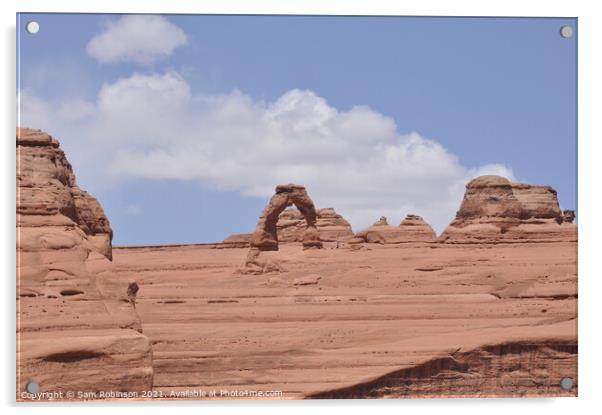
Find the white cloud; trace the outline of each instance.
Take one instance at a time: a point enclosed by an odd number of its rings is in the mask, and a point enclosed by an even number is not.
[[[51,109],[45,101],[39,98],[29,90],[26,89],[18,91],[17,100],[17,106],[18,110],[17,115],[17,125],[24,126],[49,126],[54,125],[50,118]]]
[[[114,183],[125,178],[133,178],[195,180],[213,189],[238,191],[243,195],[270,198],[277,183],[297,183],[305,185],[318,207],[333,207],[347,218],[356,231],[374,222],[382,215],[388,216],[391,223],[398,223],[408,213],[420,214],[440,232],[453,218],[461,200],[466,182],[479,174],[499,174],[513,179],[512,171],[506,166],[495,164],[473,167],[462,166],[457,157],[437,142],[423,137],[416,132],[400,133],[393,119],[364,106],[343,110],[332,107],[324,98],[309,90],[290,90],[272,102],[257,101],[238,91],[222,95],[193,95],[187,82],[174,71],[163,74],[135,75],[102,86],[94,103],[83,104],[87,121],[75,123],[51,108],[62,108],[55,103],[50,105],[30,94],[22,94],[22,125],[49,130],[70,147],[68,153],[75,165],[77,160],[105,182]],[[90,116],[89,104],[95,109]]]
[[[58,114],[60,118],[69,121],[81,120],[94,115],[95,113],[95,106],[89,102],[79,98],[74,98],[76,99],[64,100],[62,101],[58,109]]]
[[[103,32],[93,37],[87,45],[86,50],[89,55],[101,63],[132,62],[149,65],[160,59],[167,57],[178,47],[187,43],[187,37],[184,31],[161,16],[153,15],[126,15],[115,21],[107,21]]]

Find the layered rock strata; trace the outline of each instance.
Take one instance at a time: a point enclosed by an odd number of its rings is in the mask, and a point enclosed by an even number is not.
[[[560,209],[556,192],[552,187],[510,182],[508,179],[498,176],[480,176],[467,183],[463,200],[455,218],[439,238],[443,242],[474,242],[551,241],[576,241],[577,229],[568,213],[564,216]]]
[[[573,223],[573,222],[575,218],[575,214],[574,210],[564,210],[563,213],[563,222],[566,223]]]
[[[436,234],[429,224],[420,216],[410,214],[397,226],[393,226],[389,225],[386,217],[381,217],[378,221],[368,228],[356,234],[352,242],[360,242],[388,244],[415,242],[434,242],[436,239]]]
[[[353,236],[351,225],[339,214],[332,208],[323,208],[316,211],[317,215],[316,226],[321,241],[330,242],[341,241]],[[278,239],[282,242],[301,242],[305,229],[305,220],[302,213],[298,209],[290,208],[282,212],[279,217],[277,224]]]
[[[140,321],[135,309],[136,286],[134,280],[119,278],[112,272],[112,231],[109,222],[97,200],[77,186],[73,171],[57,141],[44,132],[19,127],[16,140],[17,162],[17,271],[17,389],[19,398],[27,381],[39,383],[41,391],[94,391],[98,390],[129,391],[149,390],[152,386],[153,375],[151,346],[148,339],[142,332]]]
[[[256,230],[250,241],[251,247],[256,248],[261,251],[267,251],[278,250],[278,240],[277,223],[281,214],[288,206],[295,205],[305,220],[305,225],[302,231],[301,239],[304,249],[311,248],[322,248],[322,243],[317,228],[317,213],[313,202],[307,193],[306,189],[303,186],[292,184],[277,186],[275,194],[271,199],[259,218]]]
[[[312,394],[307,398],[328,399],[387,398],[480,397],[551,396],[574,396],[577,392],[576,382],[572,385],[571,390],[563,390],[560,385],[563,378],[577,379],[577,343],[573,340],[559,340],[540,341],[509,341],[497,344],[480,346],[474,349],[465,351],[461,348],[450,354],[436,357],[414,366],[393,371],[366,382],[359,383],[351,386]]]
[[[344,241],[353,236],[351,225],[347,222],[343,216],[339,214],[332,208],[324,208],[316,210],[317,217],[316,226],[321,241],[328,242]],[[306,227],[306,221],[302,213],[296,208],[287,208],[280,214],[276,225],[278,240],[279,243],[302,242]],[[244,247],[249,246],[253,233],[245,234],[233,234],[224,239],[223,244],[232,247]]]
[[[301,238],[303,249],[321,249],[323,245],[316,226],[317,222],[317,213],[313,202],[304,187],[297,184],[277,185],[275,193],[260,216],[255,232],[252,236],[250,242],[251,247],[246,258],[244,268],[239,271],[244,274],[258,274],[270,272],[281,272],[286,270],[268,255],[261,255],[266,251],[278,251],[278,240],[277,223],[281,213],[288,207],[294,204],[305,220],[305,226]]]

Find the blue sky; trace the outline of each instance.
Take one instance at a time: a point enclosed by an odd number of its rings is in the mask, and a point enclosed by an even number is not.
[[[274,186],[283,181],[304,183],[318,207],[335,207],[358,230],[385,215],[396,224],[408,213],[422,214],[439,232],[454,216],[466,181],[478,174],[497,173],[519,181],[554,186],[564,209],[576,208],[576,35],[568,40],[559,36],[559,27],[568,24],[576,30],[576,19],[275,16],[204,16],[182,15],[128,17],[115,15],[21,14],[18,22],[20,110],[21,125],[47,130],[59,140],[74,168],[80,185],[100,200],[115,230],[114,244],[178,243],[219,241],[231,233],[251,231]],[[28,20],[38,20],[41,30],[33,36],[22,30]]]

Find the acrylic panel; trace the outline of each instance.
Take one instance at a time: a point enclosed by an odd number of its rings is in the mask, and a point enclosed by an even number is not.
[[[21,14],[17,15],[18,128],[16,132],[17,182],[17,401],[387,398],[577,396],[577,18],[546,18],[357,16]]]

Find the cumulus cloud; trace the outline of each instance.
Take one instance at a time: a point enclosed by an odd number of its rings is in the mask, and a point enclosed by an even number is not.
[[[187,37],[184,31],[162,16],[152,15],[126,15],[115,21],[106,22],[104,30],[92,38],[87,45],[86,50],[89,55],[101,63],[134,62],[145,65],[149,65],[160,59],[168,57],[178,47],[187,43]]]
[[[161,74],[137,74],[102,85],[95,102],[79,102],[78,122],[69,121],[58,103],[46,103],[29,93],[21,94],[21,124],[51,130],[64,142],[69,139],[70,158],[86,159],[86,170],[98,172],[99,177],[111,175],[110,183],[129,178],[193,180],[210,189],[236,191],[245,196],[270,197],[278,183],[297,183],[305,185],[318,207],[333,207],[347,218],[356,231],[374,222],[382,215],[388,216],[391,223],[398,223],[408,213],[422,214],[439,232],[449,223],[458,207],[468,180],[481,174],[498,174],[513,179],[511,168],[501,165],[465,166],[437,141],[423,137],[417,132],[401,132],[393,119],[366,106],[338,110],[313,91],[292,89],[273,101],[258,101],[239,91],[221,95],[194,94],[185,79],[174,71]]]

